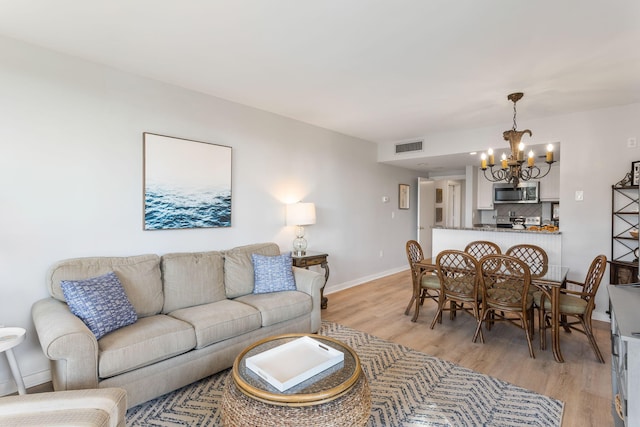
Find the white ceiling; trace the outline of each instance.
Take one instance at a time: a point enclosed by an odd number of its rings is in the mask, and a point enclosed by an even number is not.
[[[0,34],[130,72],[254,107],[374,142],[401,141],[443,131],[505,124],[505,130],[511,127],[512,104],[506,100],[506,94],[521,90],[526,96],[518,105],[518,121],[585,110],[640,102],[640,0],[553,0],[522,1],[512,0],[186,0],[111,0],[107,1],[65,0],[0,0]]]

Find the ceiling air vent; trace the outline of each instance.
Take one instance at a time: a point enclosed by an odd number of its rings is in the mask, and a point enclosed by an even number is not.
[[[411,142],[396,144],[395,147],[395,154],[411,152],[422,151],[423,147],[423,142],[424,141],[420,140],[419,141],[415,141]]]

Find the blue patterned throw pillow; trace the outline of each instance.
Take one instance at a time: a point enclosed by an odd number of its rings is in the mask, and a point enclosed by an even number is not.
[[[256,254],[252,254],[252,259],[254,270],[254,289],[253,293],[257,294],[292,290],[296,290],[295,282],[292,269],[292,260],[291,253],[275,256],[267,256]]]
[[[98,339],[110,332],[125,326],[135,323],[137,319],[136,311],[130,302],[119,279],[113,271],[104,275],[84,280],[72,281],[61,280],[61,287],[68,305],[72,313],[81,319]]]

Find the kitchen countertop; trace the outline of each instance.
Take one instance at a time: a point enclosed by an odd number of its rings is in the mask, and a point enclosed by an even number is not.
[[[432,228],[436,229],[459,230],[472,231],[504,232],[509,233],[521,233],[544,234],[561,234],[561,231],[556,231],[532,230],[523,229],[501,228],[490,226],[484,225],[486,226],[468,227],[458,227],[436,226]]]

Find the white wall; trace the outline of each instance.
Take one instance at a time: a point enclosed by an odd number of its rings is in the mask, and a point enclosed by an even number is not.
[[[640,137],[640,104],[623,106],[523,122],[523,126],[532,130],[531,144],[560,142],[560,156],[562,164],[560,171],[560,194],[562,245],[562,263],[570,268],[569,279],[583,280],[594,257],[599,254],[605,254],[609,259],[611,250],[611,186],[620,181],[631,168],[631,162],[640,160],[640,148],[627,148],[627,139]],[[440,155],[481,150],[491,147],[496,148],[496,141],[500,140],[504,126],[429,135],[425,136],[425,151]],[[608,268],[597,296],[594,318],[608,321],[608,296],[606,287],[609,283]],[[378,145],[378,161],[392,160],[393,143]],[[584,191],[584,201],[575,201],[575,193],[578,189]]]
[[[237,104],[170,86],[0,37],[0,179],[2,183],[0,219],[0,324],[26,327],[29,340],[14,349],[28,387],[48,380],[48,365],[39,347],[29,312],[34,301],[47,296],[44,283],[46,270],[55,261],[72,257],[214,250],[272,240],[288,251],[293,238],[293,227],[284,227],[284,203],[300,200],[316,202],[318,223],[306,228],[310,250],[328,251],[331,270],[328,291],[406,268],[405,242],[416,234],[416,203],[408,210],[397,211],[398,183],[412,183],[411,201],[415,201],[417,176],[413,172],[377,163],[374,144]],[[150,231],[142,230],[142,135],[144,131],[231,146],[233,150],[232,170],[232,228]],[[16,390],[4,357],[0,359],[0,395]],[[380,198],[390,196],[390,203],[383,204]]]

